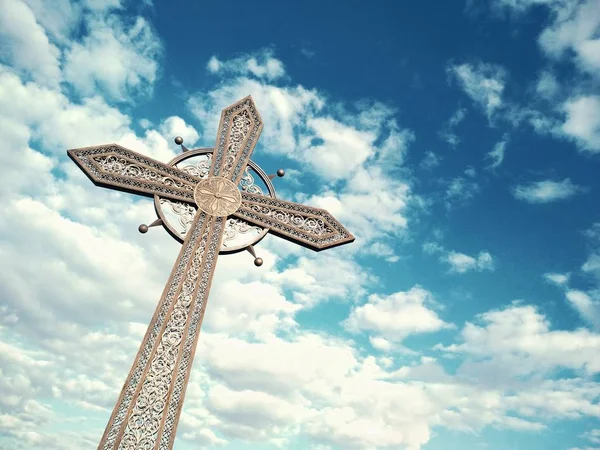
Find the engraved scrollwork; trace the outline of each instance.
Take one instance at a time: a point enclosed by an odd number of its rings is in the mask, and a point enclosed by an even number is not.
[[[240,188],[245,192],[249,192],[249,193],[262,195],[263,193],[262,189],[257,185],[255,184],[254,179],[247,167],[246,168],[240,180]]]
[[[187,235],[197,210],[197,206],[193,204],[175,201],[160,197],[159,206],[163,213],[163,220],[170,224],[172,231],[183,239]],[[242,245],[246,242],[252,243],[252,239],[261,235],[265,229],[249,223],[241,218],[228,218],[225,225],[224,236],[221,249],[225,250]],[[176,167],[190,175],[203,179],[208,177],[213,157],[213,153],[203,153],[181,161]],[[239,188],[242,192],[263,195],[264,189],[258,181],[265,183],[261,175],[248,165],[244,171],[239,183]],[[248,235],[248,238],[241,238]]]
[[[314,235],[319,236],[326,234],[333,233],[334,231],[331,227],[326,224],[322,219],[288,212],[278,209],[273,209],[260,205],[250,204],[250,209],[258,213],[274,219],[283,224],[289,224],[300,230],[306,231]]]
[[[355,238],[326,211],[321,209],[290,202],[279,200],[275,198],[247,193],[242,193],[242,204],[235,216],[246,220],[255,225],[268,228],[285,236],[291,237],[298,242],[302,242],[313,248],[323,248],[351,241]]]
[[[206,225],[183,279],[178,297],[167,321],[145,378],[127,422],[119,450],[137,450],[143,448],[154,448],[157,439],[160,422],[165,410],[169,388],[173,381],[178,360],[179,351],[184,338],[185,328],[194,298],[198,277],[208,275],[205,266],[207,258],[211,257],[211,266],[215,256],[205,255],[211,227]],[[205,295],[205,289],[200,288],[202,299]]]
[[[212,154],[208,153],[204,158],[199,159],[197,163],[193,165],[190,164],[179,167],[181,170],[192,175],[203,179],[207,177],[209,173],[212,160]]]
[[[250,129],[252,122],[247,110],[243,110],[233,117],[227,150],[225,156],[225,163],[221,174],[228,175],[239,154],[242,144]]]
[[[229,242],[233,242],[241,235],[249,234],[250,235],[258,235],[262,232],[262,228],[252,225],[245,221],[241,219],[233,218],[229,218],[227,221],[224,234],[223,243],[222,242],[223,247],[227,247]]]
[[[129,177],[139,180],[143,180],[155,182],[168,186],[173,186],[182,189],[189,190],[193,190],[193,186],[188,183],[184,183],[173,178],[162,174],[158,171],[147,167],[142,166],[125,158],[114,156],[116,155],[107,155],[93,158],[96,163],[100,166],[102,170],[108,173],[114,173],[122,176]]]

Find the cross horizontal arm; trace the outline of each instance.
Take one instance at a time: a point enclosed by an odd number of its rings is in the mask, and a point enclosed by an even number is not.
[[[165,164],[116,144],[98,146],[68,150],[68,154],[72,159],[96,185],[146,196],[158,195],[173,200],[194,203],[194,188],[201,179],[187,173],[172,166]]]
[[[226,218],[211,216],[198,211],[187,235],[133,365],[106,428],[98,450],[172,449],[178,421],[181,410],[211,283],[222,240]]]
[[[262,195],[242,192],[242,202],[240,207],[233,215],[259,226],[268,228],[271,233],[317,251],[345,244],[354,241],[354,236],[347,230],[326,210],[272,198]]]

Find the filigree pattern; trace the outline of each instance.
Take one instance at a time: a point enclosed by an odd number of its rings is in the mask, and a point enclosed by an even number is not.
[[[93,160],[107,173],[114,173],[122,176],[135,178],[141,180],[158,182],[167,186],[172,186],[187,190],[192,190],[195,188],[188,183],[185,183],[171,177],[162,175],[158,170],[146,167],[122,157],[118,157],[114,155],[94,157]]]
[[[178,216],[178,220],[183,229],[180,233],[181,233],[182,237],[185,237],[194,219],[198,207],[193,206],[193,205],[181,202],[174,202],[167,199],[161,199],[160,202],[161,206],[164,205],[168,205],[173,213]]]
[[[194,165],[189,164],[180,167],[181,170],[189,174],[197,177],[203,179],[207,177],[209,173],[212,160],[212,153],[207,153],[204,158],[199,159],[199,161]]]
[[[236,211],[241,202],[241,197],[240,192],[236,185],[226,179],[218,177],[210,177],[199,182],[194,191],[194,196],[199,209],[210,215],[221,217],[230,215]]]
[[[252,123],[247,110],[243,110],[233,117],[227,150],[225,156],[225,161],[222,170],[222,175],[227,175],[230,171],[239,155],[242,144],[250,129]]]
[[[326,234],[334,233],[334,230],[320,218],[292,213],[279,209],[266,207],[262,205],[248,204],[250,209],[262,215],[273,218],[282,224],[289,224],[298,229],[306,231],[312,235],[319,236]]]
[[[172,216],[163,218],[173,224],[175,219],[179,225],[173,232],[177,233],[184,239],[193,221],[197,209],[196,205],[182,202],[172,201],[164,198],[160,198],[159,202],[161,209],[167,208],[175,217]],[[226,222],[222,248],[226,249],[231,245],[240,245],[233,243],[242,235],[254,235],[258,236],[264,229],[260,227],[252,225],[241,219],[229,218]],[[212,153],[206,153],[196,157],[191,157],[198,159],[192,164],[183,165],[183,161],[176,166],[182,171],[202,179],[207,178],[212,161]],[[240,191],[263,195],[263,189],[257,184],[249,166],[244,171],[239,184]]]
[[[118,450],[154,449],[162,419],[165,414],[172,416],[171,405],[180,403],[181,391],[177,391],[178,381],[187,374],[191,357],[190,345],[195,342],[201,314],[205,301],[209,281],[216,257],[216,249],[222,233],[222,218],[206,224],[184,277],[176,302],[162,331],[160,341],[155,351],[130,414]],[[166,419],[161,440],[164,440],[168,430],[169,435],[174,422]],[[175,386],[169,399],[170,388],[173,384]]]
[[[246,168],[240,180],[240,188],[244,191],[249,193],[262,195],[263,193],[262,189],[257,185],[256,185],[253,177],[250,172],[248,168]]]
[[[169,400],[167,414],[159,449],[171,449],[175,437],[173,433],[181,408],[185,393],[187,378],[191,369],[193,349],[196,346],[213,273],[224,228],[224,218],[220,217],[215,219],[209,245],[202,268],[191,319],[184,342],[176,374],[172,393]]]
[[[224,110],[221,118],[211,171],[212,175],[225,177],[237,183],[249,160],[262,128],[262,121],[250,97],[248,97]]]
[[[159,195],[163,197],[178,201],[193,202],[193,189],[200,179],[174,167],[164,164],[142,155],[114,144],[109,145],[70,150],[68,154],[97,185],[125,190],[148,196]]]
[[[184,243],[179,256],[157,308],[157,313],[150,326],[150,330],[143,342],[119,400],[116,406],[100,446],[104,450],[113,450],[127,414],[145,369],[148,364],[153,349],[157,343],[166,318],[182,280],[186,274],[186,269],[191,259],[203,229],[204,221],[209,220],[206,215],[202,214],[197,217],[196,225],[188,238]]]
[[[280,200],[266,196],[250,194],[245,192],[242,195],[242,203],[235,216],[246,220],[258,226],[269,228],[275,233],[317,250],[334,246],[353,241],[354,237],[336,220],[325,210]]]
[[[240,219],[233,218],[229,218],[226,223],[223,241],[223,247],[228,247],[228,242],[233,241],[241,234],[253,234],[258,235],[262,232],[262,228],[252,225],[245,221]]]

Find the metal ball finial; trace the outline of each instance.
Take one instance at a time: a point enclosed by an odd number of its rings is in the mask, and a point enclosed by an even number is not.
[[[146,224],[141,224],[138,228],[139,232],[143,234],[147,233],[147,232],[149,228]]]
[[[276,171],[278,177],[283,177],[285,174],[285,170],[283,169],[278,169],[277,172]]]
[[[255,266],[259,267],[263,265],[263,259],[259,257],[258,257],[254,259],[254,262]]]
[[[183,138],[180,136],[176,136],[174,140],[177,145],[179,145],[183,144]]]

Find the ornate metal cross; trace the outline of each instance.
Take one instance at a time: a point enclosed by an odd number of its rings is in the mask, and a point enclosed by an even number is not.
[[[184,149],[184,154],[165,164],[115,144],[68,150],[68,154],[96,185],[153,197],[159,218],[149,226],[162,225],[176,238],[183,241],[183,245],[99,445],[98,450],[166,450],[172,448],[218,254],[247,249],[254,256],[257,267],[263,262],[255,256],[253,245],[269,232],[317,251],[354,241],[354,237],[325,210],[276,199],[270,179],[250,158],[263,126],[261,118],[250,96],[222,111],[215,149],[188,150],[179,136],[174,140]],[[251,242],[230,246],[225,242],[233,236],[250,232]],[[188,154],[205,158],[195,166],[179,167]],[[254,183],[249,168],[266,184],[267,195]],[[178,221],[167,219],[166,205],[178,216]],[[140,225],[140,232],[147,232],[148,225]],[[177,221],[183,230],[176,230]]]

